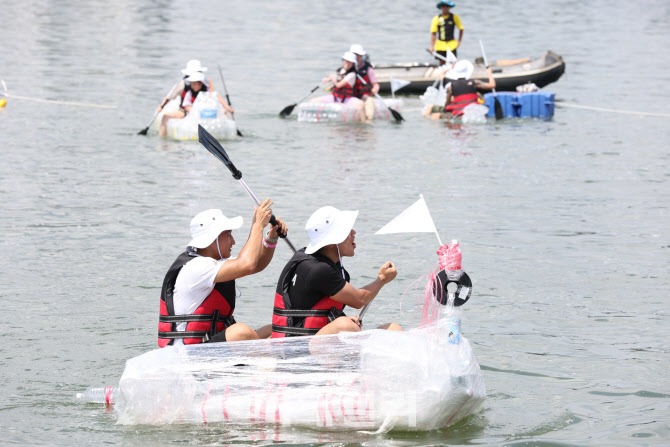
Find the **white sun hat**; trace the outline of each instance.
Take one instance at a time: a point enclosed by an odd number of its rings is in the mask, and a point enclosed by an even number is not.
[[[207,67],[203,67],[200,62],[201,61],[193,59],[187,62],[186,68],[181,70],[181,72],[185,75],[190,75],[196,72],[203,72],[207,71]]]
[[[357,59],[354,53],[353,53],[349,51],[347,52],[346,52],[342,55],[342,59],[353,63],[356,63]]]
[[[193,82],[204,82],[205,80],[205,75],[201,72],[195,72],[191,74],[190,75],[186,80],[192,83]]]
[[[310,243],[306,248],[305,253],[312,254],[327,245],[342,243],[348,236],[360,211],[341,211],[334,207],[330,206],[325,206],[314,212],[308,220],[305,228],[310,239]]]
[[[472,74],[474,67],[470,61],[466,60],[459,60],[454,66],[451,71],[452,71],[457,79],[469,79]]]
[[[209,209],[198,214],[190,221],[190,228],[192,239],[187,245],[195,248],[205,248],[215,241],[223,231],[239,229],[243,223],[243,218],[239,216],[230,219],[225,217],[220,209]]]
[[[358,44],[352,44],[349,51],[357,55],[359,55],[363,56],[367,54],[362,46]]]

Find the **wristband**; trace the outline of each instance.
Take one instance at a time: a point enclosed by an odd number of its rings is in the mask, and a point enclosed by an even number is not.
[[[274,244],[270,244],[265,240],[267,239],[263,239],[262,243],[264,247],[271,249],[271,248],[275,248],[277,246],[276,242],[276,240]]]
[[[269,231],[265,236],[265,241],[266,239],[269,244],[275,243],[275,245],[278,240],[278,238],[274,238],[274,239],[269,237]]]

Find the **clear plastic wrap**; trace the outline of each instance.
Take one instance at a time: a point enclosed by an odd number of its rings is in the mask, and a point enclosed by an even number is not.
[[[209,91],[198,94],[190,112],[182,119],[169,119],[166,124],[167,128],[167,137],[177,140],[198,140],[198,125],[202,125],[208,132],[218,139],[232,139],[237,137],[237,130],[235,121],[228,119],[223,108],[216,98],[217,92]],[[174,111],[179,108],[179,99],[174,99],[169,102],[159,114],[154,122],[154,128],[158,132],[164,112]]]
[[[453,306],[455,298],[468,298],[471,290],[460,284],[455,292],[447,292],[447,284],[466,276],[461,270],[438,270],[422,278],[426,283],[422,293],[424,310],[420,327],[403,332],[371,330],[356,333],[344,332],[335,335],[299,337],[170,347],[154,350],[129,360],[120,381],[116,410],[119,424],[229,423],[243,425],[271,424],[334,430],[362,429],[383,432],[391,430],[430,430],[448,426],[475,412],[486,399],[484,380],[468,340],[461,334],[461,308]],[[460,249],[452,243],[451,247],[444,246],[451,258],[460,260]]]
[[[349,104],[335,103],[303,102],[298,105],[296,109],[297,111],[298,121],[309,122],[331,122],[335,121],[344,122],[352,122],[361,121],[360,109],[353,105]],[[383,102],[378,99],[374,99],[374,120],[389,120],[394,119],[388,108],[388,106],[399,112],[403,104],[402,99],[384,99]]]

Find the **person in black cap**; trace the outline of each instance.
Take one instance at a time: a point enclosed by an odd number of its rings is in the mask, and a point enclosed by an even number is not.
[[[446,58],[448,49],[457,57],[457,49],[460,45],[463,37],[464,29],[459,16],[450,13],[450,8],[456,5],[450,0],[441,0],[436,6],[441,10],[441,14],[433,17],[430,30],[431,34],[430,52],[434,51],[438,54]],[[458,40],[455,39],[454,34],[455,28],[458,28],[459,32]],[[445,63],[444,60],[437,58],[441,65]]]

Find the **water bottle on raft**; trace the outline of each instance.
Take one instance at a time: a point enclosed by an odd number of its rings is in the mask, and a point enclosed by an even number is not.
[[[119,387],[103,386],[99,386],[97,387],[89,387],[82,393],[77,393],[76,398],[87,403],[91,403],[111,405],[117,402],[119,394]]]
[[[461,329],[462,311],[461,306],[469,299],[472,289],[472,283],[469,277],[462,269],[462,254],[458,240],[452,240],[450,244],[443,244],[437,252],[439,261],[439,271],[435,276],[433,287],[435,298],[441,305],[442,311],[448,319],[448,342],[451,344],[460,344],[461,338]]]

